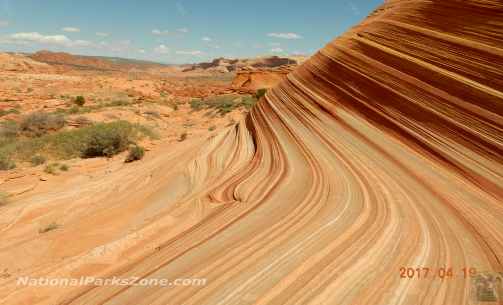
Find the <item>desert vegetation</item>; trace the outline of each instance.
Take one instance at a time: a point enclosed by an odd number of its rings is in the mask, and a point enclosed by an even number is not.
[[[187,132],[183,132],[179,137],[178,141],[181,142],[185,141],[188,137],[188,133]]]
[[[19,133],[28,137],[39,137],[44,135],[50,132],[59,130],[65,126],[65,118],[61,115],[38,112],[29,115],[24,118],[19,125]]]
[[[255,94],[256,99],[260,99],[260,98],[264,97],[267,92],[267,89],[263,88],[259,89],[258,89]]]
[[[86,102],[85,98],[82,96],[78,96],[74,99],[74,103],[78,106],[83,107]]]
[[[45,166],[44,171],[46,173],[52,175],[58,175],[60,171],[61,172],[65,172],[69,170],[69,166],[68,165],[56,162],[54,162]]]
[[[109,158],[121,153],[125,154],[123,161],[127,163],[144,159],[145,154],[156,141],[174,143],[207,136],[222,128],[230,127],[247,113],[264,94],[266,89],[256,90],[242,90],[234,87],[235,70],[222,73],[219,61],[201,68],[196,65],[189,72],[169,68],[167,72],[143,71],[131,73],[114,63],[114,70],[95,70],[97,62],[76,56],[40,52],[34,57],[48,64],[41,64],[24,56],[14,57],[7,54],[4,59],[25,62],[23,70],[18,73],[3,73],[0,69],[0,172],[14,170],[18,173],[29,169],[43,174],[56,175],[65,171],[66,165],[59,164],[66,160],[71,160],[70,164],[92,158]],[[60,60],[65,61],[56,70],[51,64]],[[92,64],[89,69],[75,69],[82,65]],[[78,61],[79,65],[70,64],[74,60]]]
[[[31,164],[34,166],[36,166],[40,165],[45,164],[47,160],[44,156],[40,155],[36,154],[38,155],[33,156],[30,160]]]
[[[157,136],[150,128],[137,124],[133,124],[126,121],[117,121],[109,123],[99,123],[81,128],[69,130],[61,130],[59,118],[55,124],[52,116],[41,116],[37,114],[35,117],[31,116],[25,120],[18,128],[15,123],[5,123],[0,126],[0,169],[7,170],[15,167],[15,161],[28,162],[35,166],[45,163],[47,159],[65,160],[75,158],[110,157],[127,150],[129,146],[146,137],[152,139]],[[52,166],[48,165],[50,171]]]
[[[128,163],[140,160],[144,157],[145,152],[144,148],[138,145],[134,145],[129,148],[128,154],[125,160],[125,163]]]
[[[108,102],[98,102],[92,105],[85,106],[84,104],[80,105],[75,105],[65,108],[58,108],[55,112],[58,114],[83,114],[95,112],[110,108],[131,106],[135,103],[133,101],[125,100],[115,100]]]
[[[11,114],[19,114],[19,110],[15,109],[16,108],[12,108],[7,110],[1,109],[0,110],[0,117],[1,117]]]
[[[198,111],[204,109],[214,110],[221,115],[224,115],[233,111],[237,109],[242,108],[249,110],[257,101],[257,97],[250,95],[237,95],[231,94],[229,95],[225,95],[213,96],[203,99],[192,99],[190,103],[191,107],[194,111]]]

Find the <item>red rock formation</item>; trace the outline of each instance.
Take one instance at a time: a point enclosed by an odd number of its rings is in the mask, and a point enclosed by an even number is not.
[[[237,71],[236,76],[231,85],[233,89],[240,91],[251,93],[255,93],[259,89],[268,89],[274,87],[284,80],[289,73],[293,71],[296,66],[290,65],[274,68],[244,68]]]
[[[114,70],[114,66],[112,64],[105,61],[93,58],[73,55],[68,53],[60,52],[40,51],[30,56],[31,58],[40,62],[44,62],[53,65],[61,66],[65,66],[73,69],[77,68],[86,69],[113,70]]]
[[[184,69],[184,72],[196,71],[217,72],[229,72],[236,71],[243,68],[275,68],[290,65],[295,65],[305,61],[305,56],[287,57],[270,56],[272,57],[263,57],[244,59],[234,59],[218,58],[208,63],[201,63],[193,65]]]

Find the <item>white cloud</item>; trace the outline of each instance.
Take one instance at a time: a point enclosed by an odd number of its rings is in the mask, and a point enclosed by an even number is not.
[[[89,47],[95,45],[92,42],[84,40],[76,40],[71,43],[71,46],[80,47]]]
[[[123,40],[119,41],[114,41],[110,42],[104,41],[100,42],[97,46],[99,48],[107,51],[116,53],[120,53],[133,50],[132,49],[132,42],[129,40]]]
[[[285,51],[281,48],[274,48],[270,50],[272,51],[270,52],[277,53],[281,53]]]
[[[277,38],[292,40],[295,39],[300,39],[304,38],[300,35],[295,33],[268,33],[267,36]]]
[[[143,49],[139,49],[138,52],[142,54],[145,54],[146,52],[147,51]]]
[[[30,43],[26,41],[17,40],[10,38],[12,37],[7,36],[1,37],[0,35],[0,44],[20,45],[25,46],[25,45],[29,45]]]
[[[176,51],[176,54],[183,55],[199,56],[204,54],[204,52],[197,50],[193,50],[195,51]]]
[[[62,31],[66,32],[75,33],[80,32],[80,29],[75,27],[65,27],[61,29]]]
[[[179,33],[183,33],[181,34],[188,33],[189,31],[189,29],[185,28],[181,28],[179,29],[175,29],[177,30],[172,32],[168,30],[156,29],[154,29],[150,32],[154,35],[158,35],[159,36],[163,35],[167,35]]]
[[[108,33],[102,32],[96,32],[96,36],[103,37],[108,37],[109,35]]]
[[[5,27],[9,26],[9,22],[5,20],[0,20],[0,27]]]
[[[162,44],[158,46],[159,47],[154,48],[154,52],[158,53],[159,54],[166,54],[170,52],[170,50],[166,45]]]
[[[56,45],[68,47],[83,47],[92,46],[93,44],[92,42],[84,40],[72,40],[64,35],[43,35],[37,32],[28,32],[24,33],[23,32],[19,33],[16,33],[9,36],[9,40],[13,43],[25,44],[32,43],[46,44],[51,45]]]
[[[211,42],[213,40],[209,37],[204,37],[203,36],[202,41],[208,42]]]
[[[169,30],[164,30],[154,29],[153,31],[152,29],[152,34],[157,35],[168,35],[170,33]]]

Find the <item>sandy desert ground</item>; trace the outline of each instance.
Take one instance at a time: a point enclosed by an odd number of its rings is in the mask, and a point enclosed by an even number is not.
[[[474,275],[503,275],[503,44],[503,4],[498,0],[392,0],[385,3],[363,22],[329,44],[292,73],[231,126],[218,122],[218,132],[184,141],[168,141],[155,144],[147,159],[125,166],[120,158],[79,160],[80,167],[42,182],[32,179],[37,186],[18,193],[10,203],[0,208],[0,261],[5,270],[0,283],[0,304],[92,305],[240,304],[502,304],[482,302],[474,282]],[[82,276],[154,279],[205,278],[204,286],[136,286],[18,287],[16,279],[22,276],[60,278],[77,278]],[[401,268],[423,271],[422,277],[402,275]],[[41,235],[39,229],[54,222],[58,227]],[[494,297],[503,296],[502,288],[495,280]],[[147,96],[151,86],[134,83]],[[26,186],[13,182],[10,187],[21,189]]]

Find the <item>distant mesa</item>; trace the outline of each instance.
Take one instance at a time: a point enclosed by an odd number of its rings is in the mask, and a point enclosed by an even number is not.
[[[182,71],[185,72],[196,71],[203,72],[201,71],[210,72],[225,73],[237,71],[243,68],[273,68],[288,65],[297,65],[306,60],[306,57],[301,56],[293,57],[284,57],[273,56],[269,57],[261,57],[249,59],[233,59],[219,58],[215,59],[211,62],[200,63],[192,65]]]
[[[167,67],[168,65],[147,61],[121,58],[77,55],[61,52],[53,52],[43,50],[30,55],[29,56],[34,60],[63,68],[73,69],[90,70],[119,71],[128,71],[132,69],[138,69],[142,70]]]
[[[12,53],[0,53],[0,71],[15,72],[44,73],[52,72],[53,68],[49,65],[45,63],[39,62],[28,57],[22,54]]]

